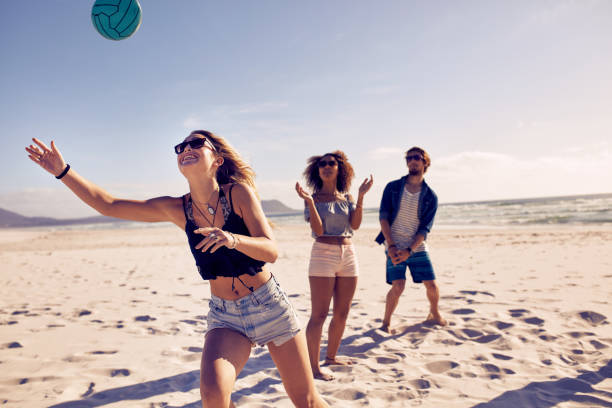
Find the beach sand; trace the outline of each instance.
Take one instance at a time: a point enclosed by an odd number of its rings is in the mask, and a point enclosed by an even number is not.
[[[579,407],[612,406],[612,227],[574,227],[507,229],[434,229],[428,241],[441,292],[440,308],[450,324],[444,328],[422,325],[428,309],[423,286],[408,283],[392,323],[399,332],[392,336],[379,330],[388,285],[384,281],[384,250],[373,241],[376,229],[357,230],[355,242],[362,272],[339,354],[351,356],[357,364],[330,368],[337,379],[330,382],[316,381],[317,388],[332,407]],[[199,407],[199,361],[204,338],[210,290],[198,275],[183,232],[174,227],[132,229],[55,231],[30,229],[0,230],[0,407]],[[309,317],[310,303],[307,266],[312,239],[306,225],[276,227],[275,232],[279,245],[279,257],[272,270],[291,299],[304,327]],[[232,397],[238,407],[292,407],[265,346],[254,348],[250,359],[236,383]],[[322,354],[327,342],[325,328]]]

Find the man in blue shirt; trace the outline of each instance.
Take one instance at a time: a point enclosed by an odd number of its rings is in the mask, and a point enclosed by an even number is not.
[[[408,175],[387,184],[383,193],[379,213],[381,231],[375,240],[380,244],[385,243],[387,256],[386,267],[386,280],[391,286],[386,298],[386,307],[381,330],[392,333],[390,327],[391,317],[397,306],[405,287],[406,277],[406,269],[409,268],[414,283],[424,283],[430,306],[430,310],[426,321],[443,326],[447,323],[438,310],[439,292],[432,264],[427,249],[426,238],[432,227],[437,207],[437,196],[424,180],[424,174],[431,163],[431,159],[425,150],[418,147],[413,147],[406,152],[406,161],[409,171]]]

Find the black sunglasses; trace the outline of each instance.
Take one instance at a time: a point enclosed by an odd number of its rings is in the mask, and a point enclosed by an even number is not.
[[[204,146],[207,140],[206,138],[198,138],[180,143],[173,147],[176,154],[179,154],[183,152],[188,145],[192,149],[196,149],[200,148]],[[216,150],[212,144],[213,143],[209,143],[213,150],[216,151]]]
[[[406,161],[409,162],[412,160],[423,161],[423,157],[420,155],[407,155],[406,157]]]
[[[324,160],[319,160],[321,161],[318,161],[317,165],[319,168],[323,168],[327,166],[328,165],[331,167],[336,167],[338,163],[337,161],[333,160],[328,161]]]

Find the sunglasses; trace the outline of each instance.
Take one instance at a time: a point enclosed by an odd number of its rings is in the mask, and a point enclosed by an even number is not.
[[[337,161],[332,160],[328,161],[324,160],[319,160],[321,161],[318,161],[317,165],[319,168],[323,168],[329,165],[331,167],[336,167],[338,163],[337,162]]]
[[[192,149],[196,149],[200,148],[204,146],[207,140],[206,138],[198,138],[180,143],[173,147],[176,154],[179,154],[183,152],[188,145]],[[209,143],[213,151],[217,151],[216,150],[210,141]]]
[[[420,155],[407,155],[406,157],[406,161],[409,162],[412,160],[423,161],[423,157]]]

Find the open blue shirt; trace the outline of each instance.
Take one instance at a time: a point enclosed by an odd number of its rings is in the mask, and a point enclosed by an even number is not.
[[[419,225],[416,234],[421,234],[426,238],[432,227],[438,204],[437,194],[423,181],[421,187],[417,213],[419,221]],[[400,207],[400,203],[404,186],[408,175],[401,178],[390,182],[385,187],[381,201],[379,212],[379,219],[386,219],[391,227],[396,217]],[[382,230],[374,240],[380,244],[384,243],[385,239]]]

